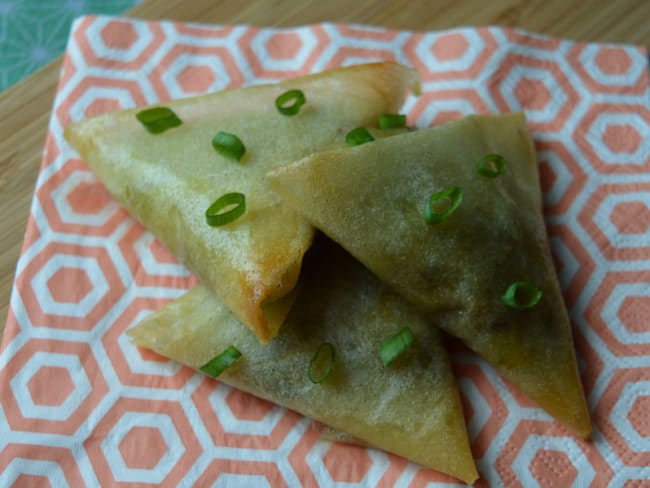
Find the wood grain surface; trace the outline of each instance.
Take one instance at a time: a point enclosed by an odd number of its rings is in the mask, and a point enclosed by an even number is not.
[[[413,0],[374,1],[368,0],[256,1],[174,0],[145,0],[124,15],[145,19],[167,19],[222,24],[251,24],[261,26],[292,26],[325,21],[358,23],[413,30],[437,30],[461,26],[496,25],[522,28],[543,34],[585,41],[631,43],[650,46],[650,1],[644,0],[582,0],[441,0],[435,1]],[[46,129],[55,92],[61,62],[60,57],[0,95],[0,338],[3,331],[16,264],[21,247],[42,152]]]

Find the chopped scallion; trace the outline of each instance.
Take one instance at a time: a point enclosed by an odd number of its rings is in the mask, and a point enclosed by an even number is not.
[[[428,199],[424,207],[423,215],[425,220],[428,224],[437,224],[449,218],[456,210],[462,201],[463,193],[461,189],[457,187],[451,186],[439,192],[432,194]],[[435,210],[434,207],[439,208],[442,204],[443,208],[439,210]],[[441,203],[436,203],[442,201]]]
[[[335,350],[332,344],[325,342],[318,347],[309,364],[308,372],[308,376],[311,381],[316,384],[323,382],[330,374],[333,368],[335,357]]]
[[[511,283],[502,297],[503,302],[509,307],[517,309],[525,309],[530,308],[538,304],[543,295],[543,291],[531,283],[524,281],[520,281]]]
[[[147,130],[147,131],[153,134],[158,134],[175,127],[179,126],[183,123],[178,116],[170,109],[166,107],[154,107],[154,108],[143,110],[135,114],[137,119]]]
[[[415,339],[414,335],[408,327],[404,327],[394,335],[388,338],[382,345],[379,352],[379,355],[384,365],[388,366],[407,349],[412,345]]]
[[[379,118],[379,129],[388,129],[406,127],[406,115],[400,114],[381,114]]]
[[[351,146],[355,146],[364,144],[368,142],[374,141],[374,138],[365,127],[359,127],[349,131],[346,135],[345,140],[347,144]]]
[[[305,96],[302,90],[294,89],[286,92],[276,98],[275,104],[278,111],[283,115],[292,116],[298,114],[302,105],[306,102]]]
[[[488,154],[481,159],[476,168],[478,173],[483,176],[491,178],[495,178],[505,172],[506,168],[506,162],[504,158],[500,155],[496,154]]]
[[[231,345],[221,353],[213,358],[204,365],[200,367],[200,371],[214,378],[218,377],[221,373],[230,367],[242,354],[235,346]]]
[[[214,136],[212,142],[213,148],[220,154],[226,158],[240,162],[246,151],[245,147],[241,140],[236,135],[221,131]]]
[[[205,213],[206,221],[209,225],[215,227],[227,224],[235,220],[244,214],[246,209],[245,194],[234,192],[224,194],[212,203]]]

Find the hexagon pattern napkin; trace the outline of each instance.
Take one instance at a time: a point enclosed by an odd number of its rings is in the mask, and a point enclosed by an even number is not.
[[[549,236],[573,325],[583,380],[595,428],[592,442],[578,440],[510,387],[482,361],[464,350],[455,354],[455,370],[461,389],[473,452],[485,486],[640,486],[650,478],[650,99],[646,51],[635,46],[584,44],[500,28],[468,28],[439,32],[412,32],[326,23],[284,30],[143,21],[101,16],[80,18],[75,22],[65,57],[13,292],[0,357],[0,487],[48,481],[54,486],[89,486],[152,483],[168,486],[390,486],[413,487],[452,485],[457,481],[377,450],[322,441],[308,419],[199,375],[130,344],[123,331],[197,282],[153,237],[122,210],[62,138],[62,129],[73,121],[110,110],[282,78],[365,61],[391,59],[416,67],[422,75],[423,95],[409,98],[405,107],[411,125],[425,128],[466,114],[526,110],[538,153]]]

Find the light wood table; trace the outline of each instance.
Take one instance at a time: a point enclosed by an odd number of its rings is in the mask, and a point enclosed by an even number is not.
[[[325,21],[358,23],[413,30],[436,30],[467,25],[496,25],[518,27],[544,34],[586,41],[635,43],[650,47],[650,1],[604,0],[439,0],[435,1],[409,0],[373,1],[369,0],[253,1],[234,0],[226,1],[204,0],[146,0],[124,15],[146,19],[168,19],[223,24],[243,23],[264,26],[292,26]],[[61,62],[60,57],[0,95],[0,338],[3,330],[16,263],[20,251],[41,156],[46,129],[54,96]]]

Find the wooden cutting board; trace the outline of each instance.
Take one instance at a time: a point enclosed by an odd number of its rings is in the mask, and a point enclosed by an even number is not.
[[[231,0],[145,0],[124,15],[146,19],[168,19],[223,24],[243,23],[264,26],[291,26],[326,21],[358,23],[413,30],[437,30],[466,25],[496,25],[517,27],[549,35],[585,41],[632,43],[650,46],[650,0],[595,0],[591,1],[575,0],[464,0],[395,0],[387,1],[357,0],[253,1]],[[16,264],[22,243],[51,108],[58,78],[61,57],[0,95],[0,338],[3,331]]]

